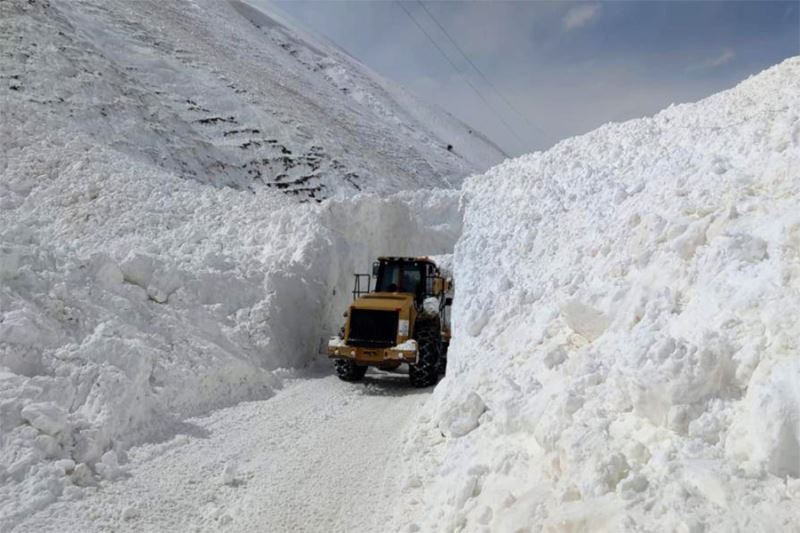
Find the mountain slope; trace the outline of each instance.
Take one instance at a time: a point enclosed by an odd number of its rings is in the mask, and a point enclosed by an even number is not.
[[[50,134],[69,138],[76,130],[127,154],[192,180],[247,189],[266,186],[300,198],[320,198],[363,191],[385,193],[422,187],[457,186],[465,175],[484,169],[504,156],[499,150],[444,113],[427,108],[398,90],[400,104],[378,76],[332,47],[303,41],[294,30],[243,4],[235,2],[84,1],[67,2],[3,3],[7,76],[13,81],[7,94],[8,113],[23,112],[26,120],[46,124]],[[353,98],[341,98],[349,90]]]
[[[425,159],[445,159],[439,164],[446,164],[447,155],[439,149],[453,144],[453,152],[476,168],[485,168],[505,157],[501,150],[479,132],[465,125],[447,113],[419,99],[392,81],[384,79],[332,43],[319,36],[303,31],[286,15],[277,9],[268,16],[248,4],[235,0],[230,0],[231,4],[273,41],[307,69],[315,73],[347,97],[370,110],[382,122],[391,125],[395,130],[394,135],[404,136],[414,145],[431,146],[435,148],[430,154],[422,154]],[[457,176],[453,184],[461,183]]]

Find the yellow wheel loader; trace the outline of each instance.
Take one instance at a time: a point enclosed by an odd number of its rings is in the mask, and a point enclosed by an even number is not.
[[[357,381],[363,378],[369,365],[387,370],[398,368],[403,363],[408,364],[410,381],[415,387],[433,386],[446,368],[446,355],[450,339],[450,332],[447,312],[451,303],[452,281],[443,275],[439,267],[429,257],[380,257],[373,265],[373,274],[355,274],[353,300],[345,314],[346,322],[339,335],[331,338],[328,344],[328,356],[333,359],[338,376],[344,381]]]

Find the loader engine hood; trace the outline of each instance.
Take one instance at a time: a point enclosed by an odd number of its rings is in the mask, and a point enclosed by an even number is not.
[[[414,295],[409,293],[374,292],[360,297],[351,304],[351,308],[386,310],[407,310],[414,305]]]
[[[348,318],[346,330],[346,338],[348,345],[370,347],[390,347],[403,342],[409,338],[410,326],[415,317],[414,295],[403,293],[370,293],[359,298],[352,303],[348,312]]]

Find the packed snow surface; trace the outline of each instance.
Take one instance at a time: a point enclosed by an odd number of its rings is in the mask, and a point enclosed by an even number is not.
[[[694,104],[672,106],[654,117],[606,126],[584,136],[563,141],[551,150],[508,161],[464,185],[464,232],[455,250],[455,328],[447,375],[406,444],[408,480],[398,516],[402,525],[412,518],[408,531],[796,531],[800,522],[800,184],[800,58],[793,58],[721,93]]]
[[[390,515],[400,488],[402,463],[395,460],[408,422],[413,420],[429,392],[413,388],[404,374],[370,371],[362,384],[346,384],[338,380],[326,365],[311,379],[288,379],[284,388],[269,400],[246,402],[183,421],[168,438],[134,447],[114,480],[103,480],[86,490],[81,499],[66,498],[24,519],[15,530],[19,532],[108,531],[153,532],[186,531],[270,532],[319,531],[347,533],[384,531],[385,518]]]

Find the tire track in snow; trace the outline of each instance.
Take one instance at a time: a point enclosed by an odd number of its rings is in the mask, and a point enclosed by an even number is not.
[[[399,490],[399,458],[405,426],[414,417],[430,392],[410,387],[406,374],[371,372],[361,384],[344,383],[327,374],[293,381],[269,400],[244,403],[186,421],[178,436],[130,449],[127,476],[114,482],[104,482],[84,500],[57,502],[23,522],[16,531],[200,531],[224,529],[228,531],[382,531]]]

